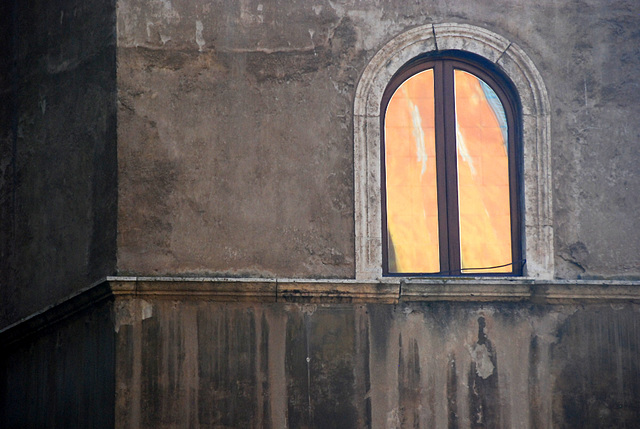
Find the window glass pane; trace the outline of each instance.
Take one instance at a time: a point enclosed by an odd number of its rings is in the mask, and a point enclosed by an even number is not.
[[[433,69],[420,72],[408,79],[395,91],[388,104],[385,117],[385,150],[387,235],[388,245],[388,265],[390,273],[434,273],[440,270],[438,232],[437,194],[435,151],[434,86],[434,76]]]
[[[504,108],[496,94],[485,82],[470,73],[460,70],[455,70],[454,75],[456,118],[456,139],[457,153],[461,262],[463,273],[512,272],[512,266],[485,270],[476,269],[512,263],[511,242],[510,195],[509,186],[507,123]]]

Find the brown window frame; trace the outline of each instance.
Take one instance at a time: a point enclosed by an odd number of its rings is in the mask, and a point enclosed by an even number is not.
[[[523,255],[522,188],[521,121],[520,104],[513,84],[493,65],[474,55],[454,53],[444,53],[436,56],[423,57],[412,60],[398,71],[390,81],[382,96],[380,120],[381,133],[381,167],[382,241],[383,275],[388,276],[522,276],[525,262]],[[455,114],[454,69],[466,71],[481,79],[494,90],[504,107],[508,128],[508,163],[510,192],[512,271],[507,273],[466,273],[461,269],[458,203],[456,132]],[[418,73],[433,68],[434,72],[435,124],[436,165],[439,237],[440,273],[397,273],[389,272],[386,190],[385,129],[385,120],[388,103],[395,92],[406,80]],[[476,271],[482,267],[467,268]]]

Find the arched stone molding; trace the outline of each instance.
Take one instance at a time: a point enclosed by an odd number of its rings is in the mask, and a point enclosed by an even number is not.
[[[354,107],[355,219],[356,253],[356,280],[376,280],[382,278],[382,249],[380,165],[380,105],[383,93],[392,76],[408,61],[424,53],[454,49],[477,54],[494,63],[512,80],[519,94],[522,110],[522,138],[524,161],[524,247],[526,260],[525,275],[532,278],[549,279],[554,277],[554,260],[553,239],[549,101],[541,75],[524,51],[506,38],[482,28],[465,24],[446,23],[420,26],[403,33],[389,42],[376,53],[365,69],[356,89]]]

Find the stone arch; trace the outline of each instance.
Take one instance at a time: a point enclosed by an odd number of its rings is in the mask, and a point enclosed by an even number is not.
[[[526,277],[550,279],[554,277],[554,258],[553,243],[549,100],[542,78],[534,64],[522,49],[507,39],[483,28],[465,24],[446,23],[420,26],[412,29],[391,40],[376,53],[363,72],[356,90],[354,105],[354,159],[356,280],[376,280],[382,278],[382,266],[380,160],[380,104],[384,90],[395,73],[408,61],[424,53],[451,50],[465,51],[479,55],[495,64],[513,81],[520,98],[522,113],[522,139],[524,163],[524,253],[527,261],[525,272]]]

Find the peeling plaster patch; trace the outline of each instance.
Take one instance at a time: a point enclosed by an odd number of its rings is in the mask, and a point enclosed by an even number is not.
[[[493,306],[489,306],[487,307],[483,306],[478,313],[480,315],[486,317],[496,314],[496,308]]]
[[[163,45],[167,43],[169,41],[173,39],[169,36],[164,35],[160,35],[160,38]]]
[[[329,0],[328,2],[331,7],[336,13],[338,17],[343,17],[345,14],[345,8],[340,5]]]
[[[176,21],[180,19],[179,13],[174,9],[172,4],[170,0],[156,0],[154,3],[161,6],[160,14],[162,18],[171,21]]]
[[[315,304],[306,304],[302,305],[301,311],[305,314],[309,316],[311,316],[315,313],[317,309],[317,305]]]
[[[153,304],[143,300],[138,301],[127,301],[117,302],[115,305],[115,331],[117,334],[122,326],[133,325],[138,321],[141,321],[153,317]]]
[[[153,304],[150,303],[145,301],[140,301],[141,307],[141,313],[142,315],[141,320],[144,320],[152,317],[153,315]]]
[[[495,368],[490,358],[491,357],[490,353],[487,348],[484,344],[476,344],[472,347],[469,347],[469,352],[471,356],[473,362],[475,363],[477,375],[484,379],[486,379],[493,374]]]
[[[201,53],[205,45],[205,41],[202,35],[203,29],[203,25],[201,21],[200,20],[196,20],[196,43],[198,44],[199,50]]]
[[[118,333],[121,326],[126,325],[133,325],[134,321],[134,314],[131,307],[134,303],[130,301],[123,301],[121,302],[116,302],[115,307],[115,332]]]
[[[369,51],[377,48],[380,41],[388,37],[388,34],[392,34],[397,31],[393,28],[398,24],[387,19],[383,19],[383,10],[373,10],[369,11],[353,10],[346,14],[355,24],[357,38],[356,43],[357,50],[363,49]],[[364,38],[360,32],[361,29],[364,29],[368,32]]]
[[[251,25],[260,24],[264,22],[264,16],[262,12],[264,8],[263,4],[258,4],[255,9],[257,13],[255,13],[250,1],[246,0],[242,0],[240,3],[240,18],[241,22],[247,25]]]
[[[315,48],[315,44],[313,40],[313,35],[314,37],[315,31],[312,29],[308,29],[308,30],[310,37],[311,43],[313,47],[314,52],[314,56],[317,56],[317,53]]]
[[[323,6],[321,5],[315,5],[311,7],[313,8],[312,9],[316,15],[318,15],[322,12],[323,8]]]
[[[563,313],[550,314],[542,318],[532,320],[532,325],[533,333],[541,340],[549,344],[558,343],[558,335],[557,331],[559,326],[569,317],[579,310],[575,307],[568,307],[563,309]]]
[[[386,427],[389,428],[400,428],[400,417],[398,408],[393,409],[387,413],[387,423]]]
[[[173,9],[172,5],[170,0],[161,0],[161,2],[163,6],[164,9],[168,11]]]

